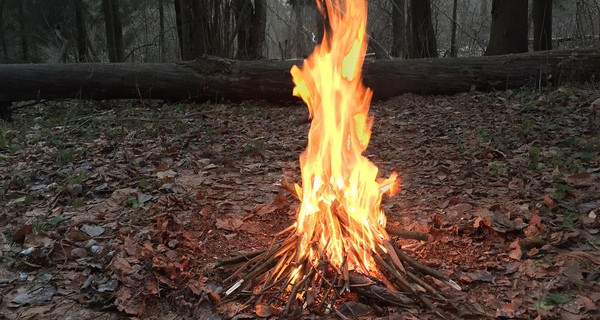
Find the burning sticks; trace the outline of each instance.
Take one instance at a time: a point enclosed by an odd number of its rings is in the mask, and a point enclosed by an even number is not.
[[[400,248],[391,242],[385,241],[384,249],[373,250],[371,253],[381,274],[381,279],[371,277],[349,270],[345,260],[339,267],[331,263],[321,250],[318,259],[312,261],[306,257],[299,257],[297,249],[301,237],[287,229],[268,249],[245,255],[241,255],[222,261],[218,265],[244,263],[231,276],[224,281],[228,286],[224,293],[225,299],[247,297],[246,305],[266,305],[285,316],[290,316],[306,309],[321,315],[335,311],[336,302],[341,301],[347,293],[354,292],[365,298],[396,306],[405,306],[418,301],[440,315],[432,301],[447,302],[446,298],[431,284],[426,281],[426,276],[432,277],[459,291],[459,286],[444,274],[421,263],[410,257]]]

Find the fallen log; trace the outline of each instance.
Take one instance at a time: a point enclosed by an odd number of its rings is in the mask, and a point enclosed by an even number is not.
[[[164,99],[173,101],[185,99],[239,101],[248,100],[297,101],[291,94],[293,85],[289,71],[293,64],[301,65],[302,61],[235,61],[212,57],[203,57],[192,62],[155,64],[92,63],[74,64],[16,64],[0,65],[0,103],[27,100],[72,98],[101,100],[106,99]],[[588,81],[600,77],[600,51],[597,47],[588,49],[562,50],[498,56],[402,60],[384,60],[364,63],[364,83],[373,89],[375,99],[385,99],[405,93],[430,94],[451,94],[473,90],[502,90],[530,85],[557,85],[567,81]]]

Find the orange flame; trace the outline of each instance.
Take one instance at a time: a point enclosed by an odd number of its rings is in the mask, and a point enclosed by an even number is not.
[[[307,105],[312,118],[307,147],[300,158],[303,189],[296,185],[297,194],[302,201],[296,224],[297,233],[301,238],[298,256],[309,258],[312,262],[324,257],[337,267],[347,263],[348,269],[370,274],[377,274],[371,252],[377,248],[386,251],[381,241],[389,237],[385,231],[386,217],[380,206],[383,193],[394,194],[397,190],[397,177],[395,173],[385,180],[377,180],[378,168],[362,154],[368,146],[374,118],[368,114],[372,91],[362,84],[362,67],[367,47],[366,25],[367,17],[367,0],[326,0],[326,5],[317,0],[319,10],[326,17],[331,28],[325,31],[323,41],[305,61],[302,68],[294,66],[291,71],[295,85],[293,94],[302,98]]]

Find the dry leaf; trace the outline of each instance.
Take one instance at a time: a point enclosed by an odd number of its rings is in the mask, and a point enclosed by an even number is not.
[[[546,206],[551,207],[555,207],[556,205],[555,201],[548,195],[544,195],[544,197],[543,199]]]
[[[154,282],[148,282],[146,285],[146,291],[154,295],[158,294],[159,290],[158,285]]]
[[[509,257],[515,260],[521,260],[522,256],[522,250],[519,243],[519,239],[515,239],[508,247],[512,249],[510,253],[509,252]]]
[[[224,230],[231,231],[235,231],[241,227],[244,223],[242,219],[236,218],[226,218],[224,219],[217,219],[216,224],[217,227]]]
[[[257,316],[264,318],[271,316],[273,313],[271,309],[268,305],[261,304],[257,304],[259,305],[256,305],[255,312]]]
[[[129,275],[135,272],[129,262],[125,259],[121,257],[115,257],[113,260],[111,265],[114,270],[124,275]]]

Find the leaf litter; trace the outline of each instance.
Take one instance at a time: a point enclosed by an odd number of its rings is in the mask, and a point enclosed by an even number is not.
[[[277,106],[249,102],[241,105],[164,104],[156,102],[90,102],[60,101],[41,104],[17,111],[15,122],[5,126],[0,163],[0,314],[6,319],[61,318],[220,319],[266,317],[277,318],[278,309],[266,304],[247,306],[237,301],[221,302],[219,285],[232,269],[216,264],[237,254],[265,249],[275,234],[292,224],[299,204],[289,191],[291,184],[300,180],[298,158],[306,144],[307,114],[303,105]],[[444,292],[456,302],[452,312],[458,317],[517,319],[546,318],[579,319],[592,318],[598,314],[600,269],[600,135],[586,124],[595,92],[582,87],[565,87],[541,92],[527,90],[428,97],[405,95],[372,106],[375,122],[371,143],[366,153],[384,172],[399,170],[403,189],[395,198],[383,200],[389,223],[403,230],[429,233],[429,241],[397,240],[407,252],[452,277],[463,289],[462,293]],[[345,317],[427,319],[436,318],[427,308],[376,306],[357,296],[357,301],[345,301],[337,311]]]

